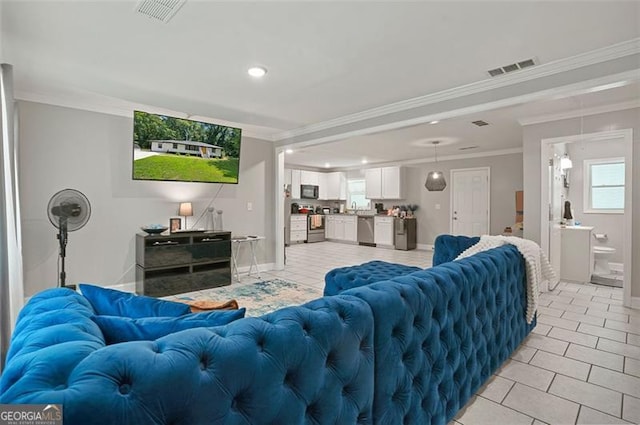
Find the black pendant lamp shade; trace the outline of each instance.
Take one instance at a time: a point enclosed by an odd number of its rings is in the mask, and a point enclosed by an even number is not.
[[[444,175],[441,171],[430,171],[427,176],[425,184],[425,188],[429,191],[443,191],[446,187],[446,181]],[[433,141],[432,144],[434,145],[435,153],[435,163],[437,166],[437,145],[441,142],[437,141]]]

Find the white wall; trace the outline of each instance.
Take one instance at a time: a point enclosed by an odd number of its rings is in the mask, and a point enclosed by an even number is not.
[[[272,143],[243,137],[241,149],[239,185],[165,182],[133,181],[131,177],[133,120],[129,118],[22,101],[19,105],[20,131],[20,179],[25,279],[25,295],[29,296],[39,291],[56,285],[58,249],[56,230],[48,220],[46,208],[50,197],[61,189],[72,188],[83,192],[91,202],[92,214],[86,227],[70,233],[67,254],[67,283],[93,282],[104,286],[134,282],[135,236],[142,225],[154,223],[168,224],[169,218],[177,216],[178,202],[193,201],[194,215],[188,221],[193,224],[213,196],[222,188],[213,206],[223,210],[224,228],[236,235],[265,235],[267,240],[259,244],[258,260],[261,264],[274,262],[274,237],[273,232],[274,212],[274,151]],[[241,267],[250,261],[246,252],[239,261]],[[253,204],[252,212],[247,210],[247,201]]]
[[[4,56],[4,35],[2,31],[0,29],[0,63],[3,63],[5,59]],[[4,4],[0,0],[0,28],[4,28],[3,21],[3,10]]]
[[[583,117],[582,127],[580,118],[561,120],[527,126],[523,127],[523,153],[525,214],[524,219],[524,236],[529,239],[540,242],[540,212],[541,174],[540,165],[541,139],[575,135],[582,133],[590,133],[629,128],[633,129],[633,182],[640,182],[640,108],[626,110]],[[640,209],[640,184],[634,184],[633,191],[634,204],[632,213],[634,250],[631,257],[639,261],[633,261],[633,275],[635,280],[632,284],[632,296],[640,298],[640,252]]]
[[[505,155],[458,160],[440,161],[436,165],[432,163],[416,166],[406,167],[405,182],[406,199],[400,200],[372,200],[372,204],[376,202],[383,202],[385,209],[395,205],[418,204],[419,208],[415,214],[417,221],[417,243],[431,245],[439,234],[450,233],[450,197],[451,193],[450,170],[457,169],[483,167],[490,167],[491,180],[490,193],[491,198],[490,213],[490,234],[501,234],[505,227],[515,225],[515,192],[522,189],[522,153]],[[429,192],[424,186],[428,172],[435,168],[443,172],[447,180],[447,186],[443,192]],[[361,171],[357,170],[348,173],[348,178],[359,178]],[[435,208],[439,205],[440,209]]]
[[[593,241],[595,245],[612,247],[616,249],[616,253],[612,256],[611,261],[621,263],[623,262],[624,220],[624,214],[597,214],[584,212],[584,161],[591,159],[601,159],[625,156],[624,143],[620,140],[604,142],[572,143],[567,144],[567,150],[573,162],[573,167],[570,171],[570,186],[567,194],[575,214],[573,218],[585,225],[595,227],[594,233],[605,233],[608,237],[608,241]]]

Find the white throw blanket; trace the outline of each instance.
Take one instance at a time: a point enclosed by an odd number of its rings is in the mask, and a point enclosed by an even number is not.
[[[526,319],[528,323],[532,323],[538,304],[538,298],[539,292],[547,292],[550,284],[554,285],[558,282],[554,271],[541,248],[535,242],[517,237],[509,236],[493,236],[485,235],[480,237],[480,241],[463,252],[456,259],[456,260],[471,256],[476,253],[498,247],[507,244],[511,244],[515,246],[525,259],[527,284],[527,304]]]

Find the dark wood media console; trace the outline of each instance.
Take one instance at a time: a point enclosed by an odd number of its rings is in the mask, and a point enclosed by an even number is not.
[[[148,235],[140,233],[136,235],[136,293],[144,295],[158,297],[227,285],[231,284],[231,232],[198,232],[190,233],[163,235]]]

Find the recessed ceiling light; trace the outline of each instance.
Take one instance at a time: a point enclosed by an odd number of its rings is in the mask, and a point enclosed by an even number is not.
[[[368,163],[367,159],[362,159],[361,163],[363,164],[367,164]]]
[[[434,121],[430,121],[429,124],[434,125],[434,124],[438,124],[439,122],[439,120],[432,120]]]
[[[260,78],[264,76],[267,72],[266,68],[260,67],[251,67],[253,68],[249,68],[247,72],[251,76],[256,78]]]
[[[285,150],[286,155],[287,154],[291,154],[293,153],[293,149],[289,148]]]
[[[330,166],[330,162],[329,164],[328,162],[324,164],[325,168],[329,168]]]

